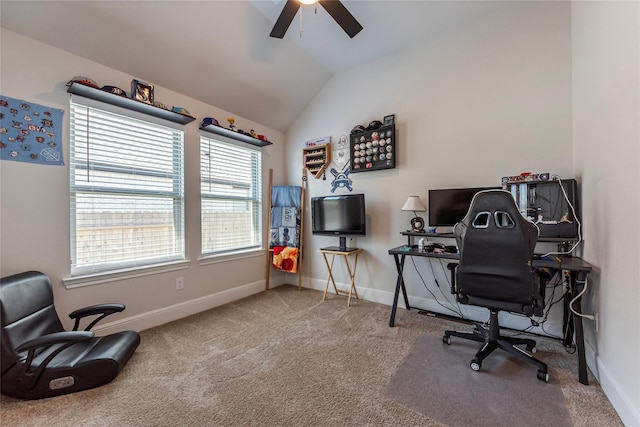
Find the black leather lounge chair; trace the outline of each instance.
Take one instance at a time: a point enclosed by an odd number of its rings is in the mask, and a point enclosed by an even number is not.
[[[140,335],[134,331],[125,331],[97,338],[90,330],[98,321],[111,314],[123,311],[125,307],[121,304],[101,304],[74,311],[69,316],[76,321],[72,331],[65,331],[55,310],[50,280],[43,273],[31,271],[10,276],[0,279],[0,311],[2,336],[0,367],[1,371],[0,382],[2,394],[18,398],[37,399],[67,394],[100,386],[112,381],[122,369],[140,344]],[[88,316],[98,316],[82,331],[78,331],[80,320]]]

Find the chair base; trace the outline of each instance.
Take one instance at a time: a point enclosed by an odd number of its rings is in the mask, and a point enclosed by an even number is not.
[[[494,350],[499,349],[503,350],[512,355],[533,364],[538,367],[537,378],[545,382],[549,382],[549,377],[547,364],[539,360],[530,354],[536,352],[536,344],[535,340],[525,338],[511,337],[505,337],[500,335],[497,310],[491,310],[489,329],[476,326],[473,331],[469,332],[448,330],[445,331],[442,339],[445,344],[450,344],[452,336],[483,343],[483,345],[478,351],[470,364],[471,369],[476,371],[480,370],[483,360],[489,356]],[[519,347],[517,347],[524,344],[526,351]]]

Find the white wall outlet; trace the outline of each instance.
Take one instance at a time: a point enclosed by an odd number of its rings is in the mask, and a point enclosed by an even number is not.
[[[175,285],[176,291],[183,290],[184,288],[184,278],[182,277],[178,277],[177,279],[176,277]]]

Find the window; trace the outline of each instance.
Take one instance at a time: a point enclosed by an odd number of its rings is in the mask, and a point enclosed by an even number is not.
[[[201,136],[200,152],[201,168],[201,214],[202,254],[215,254],[233,251],[261,248],[262,222],[262,187],[261,178],[262,172],[260,151],[222,142]]]
[[[72,275],[80,275],[96,272],[156,264],[164,262],[184,259],[184,176],[183,171],[184,131],[155,123],[141,120],[92,107],[71,102],[70,142],[71,244]]]

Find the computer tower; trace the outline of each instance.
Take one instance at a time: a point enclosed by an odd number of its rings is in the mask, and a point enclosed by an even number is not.
[[[503,183],[503,188],[511,192],[522,215],[538,225],[540,232],[539,237],[547,237],[577,239],[579,235],[580,208],[579,204],[577,183],[575,179],[562,179],[562,189],[559,180],[553,180],[508,183]]]

